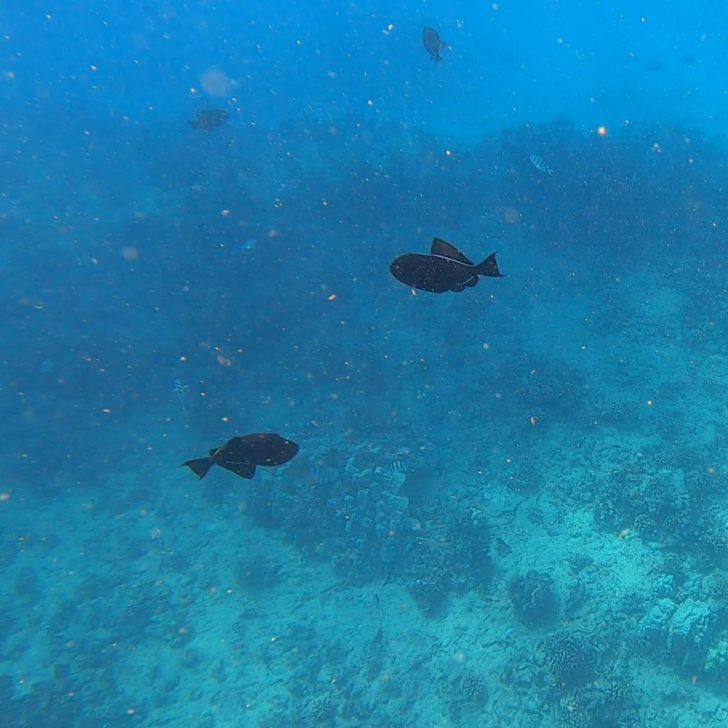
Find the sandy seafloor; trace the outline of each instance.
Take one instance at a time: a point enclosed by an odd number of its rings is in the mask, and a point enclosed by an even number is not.
[[[304,555],[277,531],[256,525],[246,513],[246,483],[215,470],[202,485],[176,464],[200,446],[173,402],[132,427],[135,454],[120,458],[100,490],[60,490],[55,503],[40,502],[30,491],[8,489],[2,504],[2,567],[7,591],[3,600],[3,697],[17,712],[2,725],[18,725],[18,715],[34,726],[44,713],[49,726],[133,725],[150,726],[494,726],[639,725],[659,727],[724,726],[728,715],[723,685],[728,670],[707,657],[728,639],[725,597],[713,584],[725,561],[695,563],[689,552],[667,565],[663,548],[626,518],[619,528],[596,527],[591,486],[627,462],[654,461],[657,448],[668,480],[681,472],[667,443],[671,429],[689,443],[708,479],[725,483],[725,405],[705,387],[728,385],[728,357],[721,342],[700,333],[712,324],[679,317],[693,273],[671,282],[654,272],[626,274],[619,284],[628,325],[612,334],[587,328],[575,309],[593,310],[594,298],[575,305],[587,289],[577,282],[532,312],[523,330],[543,331],[538,346],[547,352],[564,340],[570,355],[578,350],[590,389],[609,392],[608,400],[628,407],[612,419],[585,407],[585,418],[566,424],[540,412],[534,426],[526,412],[518,425],[497,435],[488,428],[486,455],[455,447],[447,436],[427,456],[450,502],[466,504],[475,526],[489,529],[493,573],[484,588],[450,595],[439,614],[427,614],[395,577],[357,586],[327,563]],[[611,664],[608,680],[618,674],[638,711],[639,722],[583,722],[578,704],[585,689],[561,684],[544,667],[543,640],[564,627],[588,633]],[[515,616],[507,585],[515,576],[532,569],[551,574],[560,594],[559,618],[546,629],[525,627]],[[709,612],[687,628],[687,646],[678,647],[674,623],[655,627],[646,638],[645,619],[661,598]],[[453,412],[451,426],[459,443],[483,443],[479,410]],[[292,466],[258,475],[269,485],[305,472]],[[526,465],[539,474],[528,488],[513,487],[512,481]],[[336,436],[312,434],[305,448],[332,441]],[[466,675],[481,681],[471,695],[460,688]],[[700,663],[691,662],[690,641],[698,648]],[[606,690],[597,672],[588,684]],[[432,478],[426,469],[407,478]],[[691,261],[670,261],[686,271]]]

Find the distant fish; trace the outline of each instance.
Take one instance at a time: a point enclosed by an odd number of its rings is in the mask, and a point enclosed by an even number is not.
[[[38,365],[37,369],[38,373],[43,374],[49,374],[54,372],[56,367],[55,363],[53,359],[45,359]]]
[[[528,157],[530,161],[535,168],[544,173],[550,175],[554,175],[554,170],[546,163],[542,157],[536,154],[532,154]]]
[[[495,549],[500,556],[507,556],[513,551],[509,545],[502,537],[496,536],[494,542]]]
[[[405,474],[411,470],[411,466],[409,462],[400,460],[395,460],[386,466],[385,470],[389,472],[393,472]]]
[[[173,381],[172,386],[170,391],[177,396],[183,397],[188,389],[189,391],[189,385],[183,383],[183,381],[179,378],[175,378]]]
[[[208,131],[218,127],[225,123],[229,117],[229,112],[222,109],[204,109],[198,111],[194,118],[190,120],[190,124],[194,128]]]
[[[154,5],[150,2],[142,2],[141,7],[144,13],[152,19],[155,20],[159,19],[159,9]]]
[[[179,378],[175,378],[171,390],[170,390],[173,395],[179,399],[182,411],[185,418],[187,417],[186,398],[186,393],[190,387]]]
[[[473,264],[466,256],[449,243],[434,237],[430,255],[418,254],[406,254],[395,259],[390,266],[390,271],[395,278],[409,287],[435,293],[442,293],[448,291],[459,292],[478,283],[478,276],[501,277],[494,252],[478,265]]]
[[[433,62],[438,62],[442,60],[440,52],[446,48],[447,44],[440,37],[438,32],[433,28],[428,26],[423,29],[422,37],[423,43]]]
[[[411,465],[408,461],[396,460],[384,466],[379,466],[375,469],[375,473],[380,474],[391,474],[395,473],[405,475],[411,470]]]
[[[208,457],[186,461],[183,465],[189,467],[200,479],[204,478],[214,463],[246,479],[252,479],[256,471],[256,466],[272,466],[281,465],[289,461],[296,456],[299,450],[299,445],[274,433],[257,433],[233,438],[220,447],[210,450]]]
[[[249,238],[243,241],[242,241],[235,246],[239,252],[254,251],[257,246],[257,239],[253,238]]]
[[[658,59],[654,59],[646,63],[642,66],[647,70],[651,71],[656,72],[663,70],[665,65],[663,61]]]

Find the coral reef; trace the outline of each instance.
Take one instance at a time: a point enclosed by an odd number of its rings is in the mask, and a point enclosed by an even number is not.
[[[675,538],[690,519],[691,500],[685,483],[685,474],[681,469],[669,467],[657,467],[648,457],[631,463],[627,463],[614,470],[599,486],[594,508],[595,521],[606,528],[618,531],[628,525],[633,525],[642,534],[650,537],[657,535],[664,539]]]
[[[463,697],[474,703],[483,703],[487,698],[487,692],[482,677],[474,673],[470,672],[460,678],[460,691]]]
[[[508,591],[515,614],[522,623],[531,628],[545,628],[551,626],[559,616],[559,600],[551,576],[532,570],[523,575],[513,579],[509,585]]]
[[[244,592],[252,592],[273,587],[281,581],[281,564],[270,555],[246,554],[237,559],[234,576],[237,584]]]
[[[638,625],[637,636],[640,644],[665,654],[672,663],[680,668],[694,668],[705,664],[706,654],[716,617],[709,603],[689,597],[678,604],[668,598],[662,598],[643,616]]]
[[[430,500],[420,495],[414,501],[406,494],[410,478],[416,484],[415,466],[410,463],[405,474],[398,454],[363,448],[347,458],[323,446],[310,457],[316,479],[305,488],[272,476],[264,486],[252,488],[247,511],[267,526],[279,526],[286,535],[312,554],[328,557],[339,572],[362,582],[375,578],[402,579],[424,612],[433,615],[444,606],[448,594],[484,587],[490,575],[489,531],[484,517],[465,508],[459,509],[445,504],[446,494],[438,491]],[[345,461],[343,469],[330,464]]]
[[[565,691],[560,697],[558,709],[559,725],[565,728],[637,728],[641,725],[634,696],[624,675],[615,675],[610,678]]]
[[[546,417],[553,419],[557,417],[574,417],[574,413],[580,411],[585,385],[583,373],[573,368],[552,359],[542,359],[534,362],[523,374],[517,390],[521,406],[525,406],[528,412],[539,419]]]
[[[336,710],[333,701],[327,696],[322,696],[312,700],[309,711],[310,719],[313,725],[320,726],[331,726],[335,724]]]
[[[591,641],[585,634],[564,631],[551,636],[544,641],[543,646],[546,664],[552,677],[564,688],[576,687],[590,681],[595,677],[598,664],[598,654]]]

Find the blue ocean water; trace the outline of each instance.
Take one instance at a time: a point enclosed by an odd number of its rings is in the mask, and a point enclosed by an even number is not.
[[[366,3],[131,0],[96,3],[5,0],[0,7],[0,294],[3,329],[0,377],[0,726],[36,728],[438,727],[717,728],[728,723],[728,140],[728,7],[716,0],[690,4],[588,0]],[[401,254],[428,254],[434,237],[449,241],[477,264],[495,251],[502,276],[438,294],[400,283],[388,267]],[[182,465],[249,433],[280,433],[301,448],[286,464],[259,464],[253,479],[237,477],[220,454],[203,480]],[[430,59],[422,29],[433,28],[444,43],[439,62]]]

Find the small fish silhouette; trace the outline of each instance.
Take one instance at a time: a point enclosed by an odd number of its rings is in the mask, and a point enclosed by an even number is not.
[[[194,118],[190,120],[190,125],[194,128],[209,131],[222,125],[229,119],[229,112],[222,109],[202,109],[197,112]]]
[[[181,379],[175,378],[172,385],[171,392],[177,395],[183,396],[188,389],[189,389],[189,385],[184,384]]]
[[[554,170],[546,163],[542,157],[536,154],[532,154],[528,157],[533,166],[541,172],[550,175],[554,175]]]
[[[171,389],[172,394],[179,399],[184,419],[187,419],[186,393],[189,389],[189,385],[183,383],[182,379],[176,378]]]
[[[396,460],[386,466],[386,470],[390,472],[402,473],[405,474],[409,472],[411,468],[410,463],[407,461]]]
[[[249,238],[239,243],[236,247],[238,251],[243,252],[250,251],[254,251],[257,246],[257,238]]]
[[[411,471],[411,464],[405,460],[396,460],[384,466],[379,466],[375,468],[375,473],[386,476],[390,476],[393,474],[400,474],[405,475]]]
[[[49,374],[54,372],[56,367],[55,363],[53,359],[45,359],[38,365],[37,369],[38,373],[43,374]]]
[[[424,47],[430,55],[432,62],[438,62],[442,60],[440,52],[446,48],[447,44],[440,37],[438,31],[433,28],[428,26],[423,29],[422,38]]]

